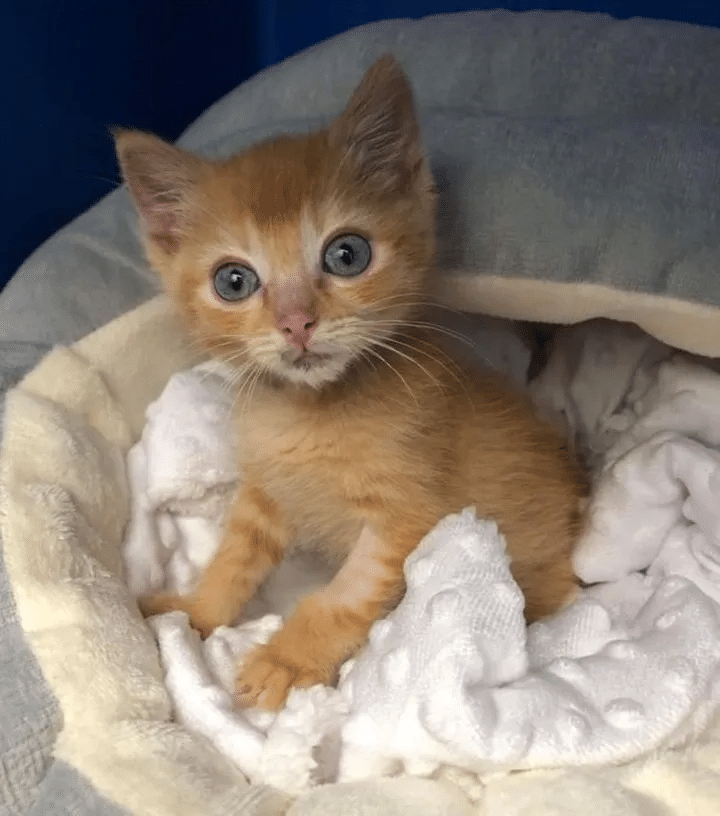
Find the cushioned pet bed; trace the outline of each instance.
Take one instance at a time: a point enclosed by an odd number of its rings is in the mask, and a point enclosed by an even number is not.
[[[600,597],[608,612],[604,643],[582,650],[569,634],[557,655],[539,628],[527,638],[531,660],[564,658],[552,669],[566,687],[581,688],[576,663],[598,648],[599,662],[654,653],[658,694],[640,702],[615,684],[601,721],[628,736],[642,719],[646,740],[615,751],[595,750],[593,719],[573,717],[557,742],[538,728],[524,748],[482,765],[480,748],[460,759],[405,765],[430,776],[368,777],[381,748],[364,756],[360,727],[349,733],[357,750],[317,786],[309,777],[296,787],[230,759],[234,751],[201,731],[168,683],[157,645],[172,629],[145,625],[128,588],[127,535],[137,500],[126,459],[144,435],[146,412],[177,373],[194,365],[180,326],[144,264],[126,191],[119,189],[47,242],[27,262],[0,296],[0,382],[6,393],[0,478],[1,528],[6,576],[0,573],[0,810],[12,814],[404,814],[710,814],[720,812],[719,609],[716,502],[719,434],[714,425],[715,371],[696,356],[720,357],[719,205],[720,129],[720,32],[690,26],[577,14],[480,12],[366,26],[317,46],[255,77],[218,102],[185,133],[180,144],[213,155],[227,154],[270,134],[310,128],[338,112],[367,65],[386,50],[395,53],[413,80],[441,197],[441,262],[436,295],[449,306],[502,318],[571,324],[597,317],[634,322],[647,333],[601,321],[565,330],[565,346],[587,356],[553,358],[534,388],[538,405],[591,446],[607,479],[597,481],[603,530],[612,532],[616,507],[642,514],[673,504],[687,515],[683,530],[704,531],[702,569],[664,548],[636,557],[629,547],[615,576],[596,540],[582,551],[578,564],[591,581],[631,580],[649,592],[635,626],[620,636],[613,627],[627,610],[621,598]],[[482,572],[498,553],[493,532],[467,512],[427,538],[407,577],[421,590],[440,535],[456,536],[460,552],[485,554],[461,573],[512,591],[507,574]],[[488,687],[526,682],[493,618],[473,618],[477,647],[504,668]],[[666,499],[617,491],[636,447],[655,487],[668,476]],[[633,363],[611,378],[616,396],[589,387],[583,359],[607,366],[609,351]],[[383,647],[419,607],[406,605],[372,644]],[[598,602],[589,599],[583,616],[565,619],[565,634],[597,619]],[[357,661],[353,689],[374,689],[373,666]],[[703,478],[686,475],[689,449],[704,463]],[[403,759],[402,749],[387,739],[382,758]],[[199,682],[197,696],[211,698],[215,688]],[[408,604],[425,604],[419,589],[408,593]],[[564,402],[558,404],[556,382],[565,383]],[[455,603],[432,606],[454,615]]]

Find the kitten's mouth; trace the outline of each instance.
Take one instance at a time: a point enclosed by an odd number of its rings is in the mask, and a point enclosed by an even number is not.
[[[319,388],[340,378],[352,356],[341,348],[335,348],[330,344],[324,344],[318,349],[310,350],[284,349],[275,360],[275,370],[279,377],[297,385]]]
[[[308,371],[318,366],[324,365],[330,360],[331,355],[304,350],[306,351],[294,352],[289,355],[283,355],[286,361],[294,368],[304,371]]]

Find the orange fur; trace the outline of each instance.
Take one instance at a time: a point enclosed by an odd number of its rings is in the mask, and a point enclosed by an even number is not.
[[[553,431],[534,416],[526,400],[494,377],[465,372],[438,347],[435,330],[422,319],[423,294],[434,256],[435,205],[431,175],[421,145],[409,84],[397,62],[386,56],[370,69],[342,115],[324,131],[267,141],[225,161],[204,161],[144,133],[122,132],[116,137],[121,165],[141,217],[148,256],[181,310],[193,335],[213,353],[237,367],[237,447],[245,484],[233,503],[220,549],[190,597],[164,595],[142,600],[144,614],[183,608],[203,635],[233,620],[289,544],[319,546],[343,565],[327,587],[304,600],[268,644],[255,650],[238,670],[238,702],[277,709],[291,687],[333,681],[338,665],[362,644],[373,621],[388,611],[403,594],[403,561],[441,517],[470,505],[498,522],[508,541],[513,573],[525,593],[528,620],[557,610],[575,588],[569,555],[581,525],[580,503],[587,490],[586,477]],[[368,268],[356,277],[338,277],[322,267],[323,248],[338,234],[361,235],[373,249]],[[248,266],[257,274],[259,289],[239,302],[222,300],[212,283],[217,269],[227,262]]]

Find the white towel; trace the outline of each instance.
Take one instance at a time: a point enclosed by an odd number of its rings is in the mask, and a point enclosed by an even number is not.
[[[572,440],[591,465],[601,465],[608,450],[635,423],[633,405],[654,379],[658,363],[672,354],[672,349],[648,335],[635,325],[603,319],[597,319],[560,329],[555,334],[552,353],[540,375],[530,384],[530,392],[537,410],[554,424],[568,438]]]
[[[477,771],[617,762],[686,737],[689,716],[699,710],[707,717],[705,706],[720,667],[720,621],[718,606],[692,584],[676,577],[662,582],[631,619],[613,618],[601,604],[602,595],[583,599],[555,617],[524,630],[522,600],[507,568],[503,544],[492,524],[478,521],[470,510],[442,521],[407,561],[408,590],[404,602],[394,615],[374,626],[369,644],[347,677],[353,713],[343,731],[342,778],[349,779],[394,770],[399,759],[410,772],[431,773],[442,763]]]
[[[296,558],[280,566],[236,627],[219,629],[202,644],[179,612],[153,619],[177,719],[205,734],[255,782],[268,782],[295,794],[317,783],[401,770],[424,775],[446,765],[481,775],[492,770],[624,761],[698,735],[717,706],[720,683],[720,530],[719,421],[711,409],[720,403],[720,376],[652,343],[652,354],[638,353],[644,342],[631,331],[596,337],[603,324],[585,324],[585,341],[557,345],[555,356],[585,349],[582,366],[550,360],[566,372],[562,396],[544,394],[546,402],[564,403],[601,463],[592,514],[593,528],[577,550],[576,565],[582,578],[609,582],[589,589],[569,608],[526,629],[522,617],[522,597],[509,572],[502,538],[491,521],[476,518],[470,507],[441,521],[406,561],[407,595],[390,617],[373,625],[368,646],[344,667],[338,689],[293,690],[281,713],[235,712],[230,704],[235,662],[252,644],[268,638],[281,621],[273,612],[287,613],[299,596],[330,577],[314,562]],[[162,584],[185,591],[208,561],[219,538],[221,498],[238,479],[227,459],[228,403],[220,374],[203,369],[178,375],[152,410],[147,430],[128,459],[135,503],[125,554],[129,585],[137,594],[156,589]],[[193,452],[192,466],[173,449],[174,464],[164,457],[180,415],[184,450]],[[621,389],[612,375],[608,349],[624,370]],[[597,377],[592,350],[604,356],[605,378]],[[597,404],[586,395],[605,380],[611,393],[599,393]],[[633,362],[628,373],[623,347],[629,342]],[[207,403],[221,407],[225,414],[198,409]],[[578,403],[596,407],[585,418]],[[206,475],[222,474],[217,484]],[[195,467],[201,478],[191,485]]]

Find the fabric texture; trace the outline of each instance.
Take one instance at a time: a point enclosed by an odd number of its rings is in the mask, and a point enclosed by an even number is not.
[[[571,437],[596,468],[590,530],[576,552],[576,572],[589,583],[608,582],[589,589],[559,615],[525,628],[522,596],[510,575],[503,540],[493,523],[476,519],[471,509],[441,521],[406,562],[407,594],[396,611],[372,628],[369,646],[343,668],[338,689],[294,690],[279,715],[232,709],[236,663],[256,644],[268,640],[301,596],[323,585],[333,573],[299,554],[281,564],[234,627],[221,627],[202,643],[181,612],[152,619],[177,720],[206,736],[255,782],[271,783],[295,795],[321,782],[364,778],[398,768],[429,775],[443,765],[476,772],[627,761],[701,736],[720,703],[714,687],[720,683],[720,553],[715,536],[720,520],[716,507],[720,489],[719,424],[720,374],[686,354],[676,353],[633,326],[606,321],[591,321],[560,331],[547,365],[533,384],[535,403]],[[233,421],[222,366],[204,364],[172,376],[160,399],[148,408],[145,432],[128,456],[133,511],[123,550],[129,587],[138,595],[163,589],[188,593],[220,543],[222,523],[216,499],[243,478],[226,455]],[[475,318],[475,336],[484,337],[481,318]],[[474,350],[484,358],[484,343]]]
[[[158,397],[172,374],[190,365],[182,331],[168,303],[161,296],[69,348],[57,348],[9,396],[7,425],[0,468],[4,513],[1,520],[7,566],[26,639],[62,711],[63,728],[55,747],[55,757],[85,776],[100,794],[134,814],[262,814],[345,813],[390,814],[404,798],[417,813],[538,814],[577,813],[578,801],[591,803],[593,814],[679,814],[714,813],[720,801],[720,745],[712,729],[681,752],[665,751],[625,765],[531,771],[491,777],[482,784],[460,772],[441,771],[435,780],[404,779],[331,784],[294,799],[270,787],[252,786],[203,737],[194,736],[173,721],[154,641],[124,586],[120,549],[129,508],[129,492],[123,464],[134,440],[141,438],[147,406]],[[165,355],[147,354],[161,343]]]
[[[0,801],[12,816],[28,813],[48,765],[50,749],[61,728],[62,720],[58,707],[46,688],[36,661],[25,644],[21,627],[12,604],[12,597],[4,570],[4,563],[0,555],[0,638],[3,645],[3,658],[0,662],[0,688],[3,692],[0,712]]]
[[[338,111],[371,59],[390,49],[399,57],[414,82],[441,193],[441,247],[448,268],[438,288],[447,305],[500,315],[563,322],[599,315],[636,320],[659,339],[698,352],[718,355],[716,195],[720,35],[717,30],[648,21],[616,21],[604,15],[479,13],[373,24],[331,40],[259,75],[218,102],[185,133],[181,144],[211,154],[225,154],[266,135],[323,121]],[[112,790],[113,801],[136,813],[189,813],[200,794],[193,786],[203,762],[179,776],[172,801],[133,783],[147,771],[139,766],[138,733],[116,741],[117,754],[100,758],[87,740],[105,726],[122,729],[124,715],[101,704],[84,722],[81,716],[66,722],[51,764],[50,751],[74,687],[123,695],[128,681],[105,688],[99,678],[123,660],[110,649],[93,657],[91,678],[80,664],[73,679],[46,666],[62,621],[94,609],[85,584],[73,585],[43,571],[54,558],[65,576],[90,575],[118,601],[115,543],[98,573],[96,549],[110,527],[117,532],[129,506],[121,464],[123,451],[142,434],[145,407],[158,396],[171,374],[188,365],[170,316],[153,305],[72,349],[58,348],[10,399],[11,431],[4,442],[2,484],[11,481],[20,492],[0,495],[0,505],[25,509],[1,523],[14,593],[0,585],[3,649],[0,715],[2,792],[17,812],[104,812],[96,791]],[[126,191],[117,190],[39,248],[0,295],[0,379],[8,387],[52,345],[71,343],[152,296],[158,288],[142,257]],[[681,758],[663,754],[637,766],[593,772],[539,772],[487,783],[482,804],[488,814],[574,813],[577,796],[593,795],[597,814],[711,813],[717,809],[717,747],[710,743]],[[421,788],[416,799],[405,785],[349,786],[337,792],[346,812],[402,812],[401,801],[429,802],[428,812],[465,812],[446,790]],[[271,793],[228,794],[229,774],[211,786],[226,812],[281,812],[289,804]],[[138,673],[156,696],[139,710],[165,711],[169,702],[156,687],[160,669],[146,653]],[[118,355],[118,347],[157,349],[157,338],[168,344],[164,355]],[[325,812],[332,790],[318,790],[307,801],[310,812]],[[60,592],[41,611],[33,604],[38,586]],[[84,548],[78,558],[66,536],[79,525]],[[139,623],[127,607],[115,624],[123,630]],[[18,593],[16,575],[34,576],[30,592]],[[162,729],[145,741],[160,746],[174,739]],[[82,475],[73,470],[79,454],[89,456]],[[20,456],[8,470],[8,445]],[[186,744],[177,747],[180,764],[187,760]],[[126,777],[119,795],[113,786],[117,776]],[[17,599],[24,636],[13,614]],[[76,650],[59,636],[66,655]],[[300,799],[291,806],[294,815],[305,806]],[[52,540],[52,553],[37,545]],[[160,763],[155,782],[168,770]],[[85,788],[79,770],[93,782]]]
[[[462,276],[464,307],[507,317],[517,291],[537,282],[561,287],[558,291],[522,298],[521,317],[553,321],[572,311],[581,319],[599,314],[578,283],[611,292],[600,313],[620,319],[650,296],[688,305],[683,321],[666,329],[662,340],[703,353],[720,353],[715,314],[720,298],[717,274],[719,234],[713,218],[719,207],[720,109],[715,90],[720,83],[720,31],[653,21],[616,21],[604,15],[493,11],[370,24],[329,40],[257,75],[211,107],[180,139],[182,145],[211,155],[227,154],[261,138],[287,130],[302,131],[337,114],[372,59],[391,50],[406,68],[415,88],[426,139],[440,191],[440,258],[445,274]],[[126,191],[118,190],[47,242],[26,263],[0,296],[0,337],[46,343],[73,341],[148,297],[155,285],[142,257]],[[709,312],[703,332],[694,331],[701,304]],[[440,297],[459,292],[458,285],[440,280]],[[560,315],[551,308],[561,297]],[[656,320],[648,331],[665,328]]]
[[[96,791],[130,813],[155,816],[214,814],[273,815],[285,813],[291,802],[287,795],[266,786],[249,786],[244,776],[206,741],[171,721],[171,711],[155,644],[124,584],[120,548],[129,502],[124,462],[132,439],[140,437],[148,403],[156,398],[173,372],[190,364],[184,335],[164,298],[158,298],[76,344],[72,349],[58,347],[7,398],[8,419],[0,464],[0,496],[4,505],[0,524],[6,561],[25,638],[62,713],[62,729],[54,746],[53,781],[68,766],[91,781],[92,790],[66,791],[68,802],[96,801]],[[383,813],[386,797],[382,783],[355,794],[358,812]],[[436,813],[444,800],[447,813],[462,813],[455,806],[463,798],[438,783],[425,783],[436,789],[425,812]],[[21,785],[27,775],[8,766],[8,785]],[[148,351],[159,343],[165,352],[148,371]],[[27,753],[19,753],[19,761],[26,762]]]
[[[125,598],[120,553],[107,544],[121,536],[129,512],[124,457],[145,406],[137,405],[138,385],[159,391],[185,349],[173,317],[153,303],[145,321],[116,324],[90,344],[96,350],[88,361],[83,341],[73,350],[58,348],[6,398],[9,414],[17,410],[30,421],[23,430],[10,418],[6,427],[0,491],[3,504],[2,529],[5,557],[24,634],[62,711],[63,724],[53,754],[90,779],[98,791],[133,813],[279,813],[284,799],[273,791],[250,791],[240,772],[218,758],[212,749],[170,722],[170,707],[150,632],[144,627],[135,604]],[[106,371],[95,362],[129,345],[144,343],[161,343],[165,351],[156,376],[142,373],[142,359],[126,357],[127,364]],[[24,463],[13,457],[12,450],[24,450]]]
[[[50,346],[44,344],[29,342],[16,342],[8,340],[0,342],[0,440],[2,436],[2,429],[4,410],[4,395],[10,388],[19,382],[22,378],[49,350]]]
[[[78,816],[91,813],[95,816],[122,816],[127,813],[97,793],[96,789],[71,766],[52,759],[53,746],[62,728],[63,720],[61,711],[46,683],[36,659],[27,644],[15,610],[14,597],[7,579],[0,535],[0,642],[3,648],[0,669],[0,813],[9,816]],[[2,422],[5,391],[20,380],[48,349],[40,344],[0,343],[4,368],[0,370],[0,438],[2,438]]]

